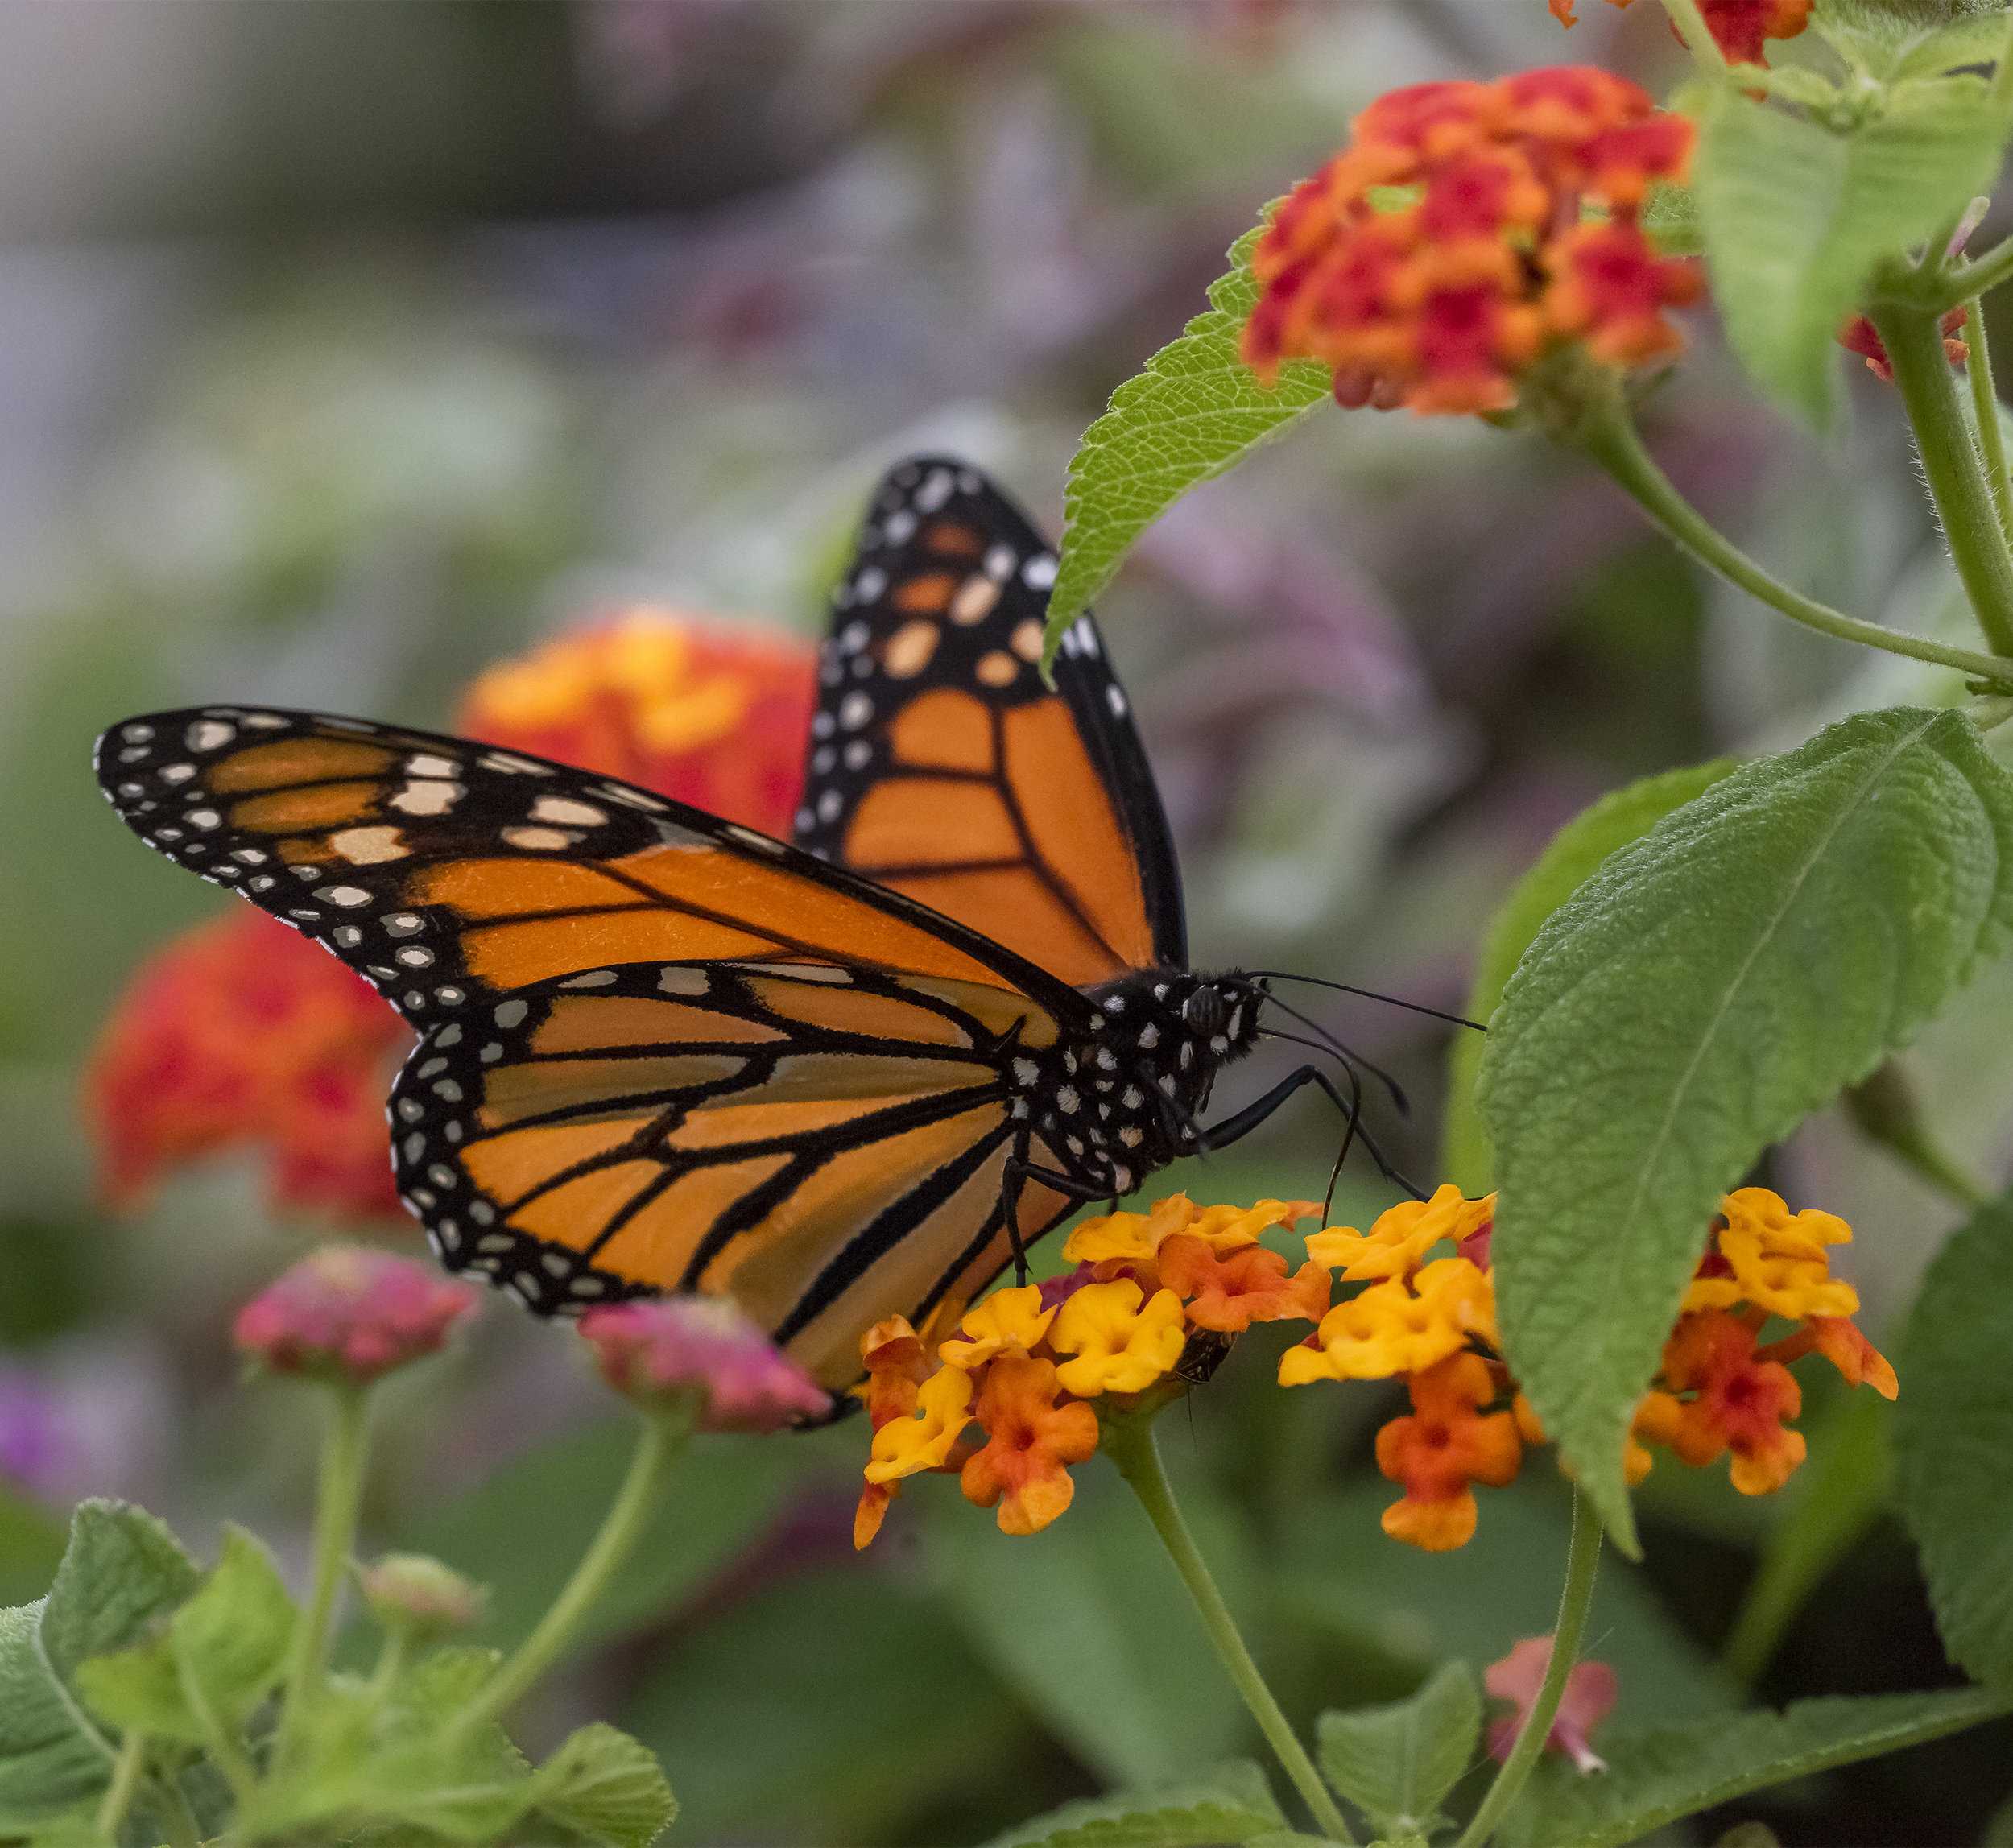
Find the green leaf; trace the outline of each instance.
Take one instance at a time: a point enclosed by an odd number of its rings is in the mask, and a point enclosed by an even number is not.
[[[1319,1763],[1324,1776],[1337,1792],[1366,1814],[1381,1834],[1425,1834],[1438,1820],[1436,1806],[1468,1768],[1481,1730],[1482,1698],[1474,1671],[1463,1661],[1448,1662],[1408,1699],[1391,1704],[1322,1713],[1317,1722]]]
[[[1675,182],[1659,182],[1653,185],[1641,211],[1640,222],[1659,254],[1666,257],[1698,255],[1703,250],[1696,201],[1689,188]]]
[[[172,1616],[163,1633],[134,1647],[87,1660],[76,1670],[77,1688],[94,1711],[114,1725],[188,1744],[203,1745],[218,1731],[234,1734],[281,1677],[294,1631],[296,1608],[262,1543],[240,1528],[227,1527],[219,1563],[200,1588]]]
[[[60,1517],[35,1500],[0,1480],[0,1606],[16,1601],[26,1602],[47,1590],[60,1561],[65,1546],[64,1524]],[[0,1243],[6,1235],[0,1231]]]
[[[1498,908],[1484,940],[1465,1008],[1468,1019],[1486,1023],[1494,1012],[1508,980],[1544,921],[1617,850],[1642,836],[1672,810],[1691,800],[1734,767],[1730,759],[1651,776],[1604,796],[1564,825]],[[1483,1036],[1463,1031],[1452,1043],[1449,1105],[1442,1136],[1441,1174],[1472,1198],[1485,1194],[1493,1184],[1490,1144],[1474,1095],[1486,1043]]]
[[[1261,1768],[1246,1761],[1232,1761],[1216,1767],[1201,1779],[1155,1789],[1120,1792],[1102,1798],[1068,1804],[994,1837],[984,1848],[1205,1848],[1205,1845],[1247,1842],[1266,1838],[1293,1839]]]
[[[640,1742],[602,1722],[576,1730],[541,1767],[533,1780],[533,1802],[538,1811],[579,1841],[612,1848],[646,1848],[668,1827],[678,1811],[676,1803],[657,1759]]]
[[[933,1799],[979,1780],[1026,1745],[1028,1729],[1005,1692],[966,1643],[945,1602],[912,1584],[847,1568],[808,1570],[732,1602],[712,1620],[688,1628],[641,1672],[621,1722],[656,1754],[680,1799],[680,1838],[697,1842],[764,1833],[811,1842],[864,1843],[897,1839],[903,1821]]]
[[[140,1510],[96,1499],[79,1504],[72,1517],[70,1543],[46,1601],[0,1614],[0,1814],[10,1821],[56,1815],[101,1791],[109,1778],[114,1749],[79,1701],[74,1681],[77,1665],[88,1656],[131,1643],[187,1598],[200,1581],[199,1569],[180,1548],[163,1524]]]
[[[473,1638],[506,1649],[523,1640],[554,1600],[592,1539],[624,1475],[636,1440],[632,1420],[600,1428],[568,1431],[527,1452],[490,1476],[469,1495],[415,1524],[399,1540],[402,1547],[439,1557],[489,1588],[489,1605]],[[689,1446],[642,1537],[568,1643],[569,1657],[655,1618],[739,1556],[773,1518],[794,1467],[784,1446],[742,1439],[700,1440]]]
[[[2009,19],[1998,0],[1829,0],[1811,19],[1813,30],[1861,69],[1880,81],[1937,74],[1962,66],[1994,62],[2005,43]]]
[[[1628,1420],[1651,1376],[1719,1201],[1764,1148],[1914,1036],[2013,927],[2013,783],[1960,714],[1902,709],[1848,717],[1792,751],[1737,769],[1610,858],[1544,925],[1506,990],[1483,1059],[1481,1103],[1495,1146],[1501,1196],[1494,1249],[1501,1326],[1512,1371],[1624,1551],[1635,1545],[1621,1466]]]
[[[1901,1695],[1813,1699],[1796,1702],[1779,1714],[1764,1710],[1633,1735],[1602,1735],[1597,1744],[1609,1767],[1603,1776],[1581,1776],[1556,1762],[1540,1766],[1503,1831],[1504,1848],[1603,1848],[1635,1841],[1666,1823],[1759,1789],[1942,1737],[2005,1714],[2013,1701],[1982,1689],[1967,1689]]]
[[[1233,1748],[1242,1734],[1244,1712],[1168,1558],[1132,1499],[1109,1472],[1081,1478],[1069,1515],[1033,1540],[1006,1534],[961,1500],[943,1497],[932,1507],[928,1551],[973,1642],[1077,1755],[1113,1785],[1159,1786]],[[1232,1608],[1242,1614],[1251,1575],[1235,1519],[1198,1477],[1185,1474],[1179,1485],[1183,1507]]]
[[[1837,377],[1835,334],[1859,306],[1875,265],[1930,236],[1976,194],[1990,190],[1999,167],[2003,127],[1985,85],[1968,76],[1910,86],[1891,94],[1886,112],[1846,134],[1721,86],[1703,101],[1693,182],[1716,300],[1734,349],[1759,384],[1822,429],[1832,423]]]
[[[1250,256],[1279,201],[1227,253],[1231,268],[1208,289],[1211,307],[1112,395],[1110,409],[1086,430],[1069,470],[1064,534],[1056,579],[1051,591],[1044,667],[1052,659],[1063,633],[1110,581],[1139,535],[1188,490],[1227,471],[1253,449],[1275,438],[1330,395],[1330,374],[1319,363],[1300,360],[1282,366],[1275,389],[1265,390],[1238,354],[1239,338],[1259,295]]]
[[[2013,1334],[2013,1193],[1986,1204],[1940,1251],[1924,1278],[1898,1365],[1905,1384],[1893,1420],[1899,1506],[1918,1545],[1937,1624],[1949,1655],[1976,1678],[1999,1688],[2013,1683],[2013,1488],[2006,1463],[2013,1449],[2013,1382],[1992,1358]]]

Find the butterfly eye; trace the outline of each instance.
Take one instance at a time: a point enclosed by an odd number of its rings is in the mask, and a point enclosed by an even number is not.
[[[1200,1035],[1213,1036],[1221,1031],[1226,1016],[1226,1005],[1221,994],[1213,987],[1201,987],[1190,994],[1183,1005],[1182,1017],[1185,1023]]]

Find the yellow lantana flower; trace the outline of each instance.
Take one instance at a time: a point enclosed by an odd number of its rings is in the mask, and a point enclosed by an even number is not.
[[[1458,1188],[1448,1184],[1439,1188],[1428,1201],[1406,1201],[1381,1214],[1367,1235],[1349,1227],[1330,1228],[1308,1236],[1305,1242],[1309,1258],[1330,1269],[1341,1267],[1341,1280],[1349,1282],[1402,1277],[1417,1267],[1427,1251],[1444,1239],[1463,1240],[1493,1222],[1496,1196],[1493,1193],[1476,1201],[1465,1200]]]
[[[1423,1371],[1467,1346],[1470,1335],[1497,1346],[1492,1279],[1467,1259],[1451,1257],[1426,1266],[1408,1283],[1399,1278],[1379,1283],[1329,1311],[1318,1328],[1315,1346],[1290,1348],[1280,1360],[1279,1384],[1290,1387],[1322,1379],[1370,1379]]]
[[[962,1319],[961,1335],[943,1342],[939,1349],[940,1358],[949,1366],[969,1371],[998,1355],[1025,1358],[1046,1333],[1056,1311],[1042,1308],[1040,1288],[1029,1285],[1017,1288],[1001,1290],[984,1299]]]
[[[1734,1275],[1701,1276],[1690,1285],[1683,1305],[1686,1313],[1730,1308],[1741,1300],[1788,1319],[1852,1315],[1860,1303],[1851,1285],[1830,1277],[1825,1246],[1851,1241],[1851,1228],[1837,1216],[1813,1209],[1792,1215],[1784,1201],[1768,1189],[1750,1188],[1725,1196],[1721,1209],[1728,1223],[1717,1237],[1718,1249]]]
[[[1059,1366],[1056,1377],[1064,1390],[1084,1399],[1106,1392],[1139,1392],[1173,1368],[1188,1340],[1181,1299],[1172,1290],[1160,1289],[1147,1301],[1137,1283],[1127,1279],[1081,1287],[1063,1304],[1049,1340],[1055,1350],[1078,1356]]]
[[[865,1477],[870,1483],[887,1482],[919,1471],[941,1467],[970,1420],[973,1382],[970,1375],[954,1366],[946,1366],[930,1376],[919,1388],[916,1415],[892,1420],[874,1432]]]

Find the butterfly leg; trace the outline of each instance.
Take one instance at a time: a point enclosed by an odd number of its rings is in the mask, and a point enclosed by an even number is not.
[[[1025,1287],[1027,1281],[1027,1255],[1019,1235],[1018,1209],[1022,1186],[1026,1180],[1034,1180],[1052,1190],[1081,1201],[1098,1199],[1105,1189],[1098,1184],[1085,1183],[1071,1176],[1010,1156],[1005,1165],[1006,1222],[1014,1258],[1017,1287]]]
[[[1345,1099],[1326,1074],[1312,1065],[1300,1067],[1264,1094],[1224,1122],[1206,1129],[1201,1139],[1207,1148],[1220,1148],[1234,1143],[1269,1118],[1289,1098],[1310,1082],[1319,1086],[1348,1120],[1351,1138],[1360,1136],[1383,1176],[1403,1189],[1416,1200],[1427,1196],[1387,1160],[1366,1131],[1360,1127],[1360,1110]]]

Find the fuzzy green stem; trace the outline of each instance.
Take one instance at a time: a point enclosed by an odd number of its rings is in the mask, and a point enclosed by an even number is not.
[[[680,1455],[697,1421],[697,1400],[688,1397],[646,1413],[626,1477],[599,1530],[564,1588],[533,1631],[451,1723],[450,1740],[502,1714],[538,1680],[560,1656],[584,1617],[639,1539],[673,1464]]]
[[[1864,1080],[1845,1090],[1841,1098],[1846,1114],[1860,1133],[1883,1146],[1924,1181],[1969,1211],[1976,1211],[1990,1196],[1988,1191],[1944,1147],[1936,1135],[1905,1062],[1891,1056]]]
[[[307,1708],[325,1674],[333,1614],[338,1591],[354,1545],[363,1490],[370,1388],[345,1382],[330,1387],[328,1420],[321,1449],[315,1534],[315,1575],[308,1606],[296,1630],[274,1746],[274,1763],[287,1763],[296,1746]]]
[[[1961,709],[1982,733],[1991,731],[2013,717],[2013,698],[2001,697],[1984,697],[1968,700]]]
[[[1481,1848],[1523,1788],[1547,1742],[1572,1668],[1576,1661],[1594,1586],[1602,1536],[1601,1522],[1590,1499],[1576,1492],[1566,1576],[1551,1655],[1539,1695],[1501,1770],[1454,1848]]]
[[[114,1775],[95,1817],[94,1825],[97,1834],[116,1844],[119,1828],[132,1801],[146,1765],[147,1734],[137,1730],[128,1730],[124,1735],[114,1767]]]
[[[2013,662],[1887,629],[1845,614],[1803,596],[1779,582],[1721,535],[1688,503],[1657,466],[1624,413],[1600,420],[1578,438],[1583,450],[1639,504],[1665,535],[1734,585],[1806,626],[1832,636],[1959,670],[1992,686],[2013,692]]]
[[[1938,307],[1939,313],[1968,298],[1983,296],[2013,276],[2013,237],[1999,242],[1982,257],[1949,273],[1945,295]],[[2007,68],[2013,69],[2013,60],[2008,60]]]
[[[1970,349],[1966,368],[1980,451],[2003,537],[2013,544],[2013,480],[2009,480],[2007,462],[1981,299],[1974,295],[1968,300],[1965,336]]]
[[[374,1707],[381,1706],[387,1700],[406,1664],[410,1652],[410,1631],[403,1627],[391,1630],[386,1635],[368,1685],[368,1698]]]
[[[1870,315],[1879,334],[1915,433],[1917,452],[1952,558],[1975,616],[1995,653],[2013,655],[2013,562],[1962,407],[1936,313],[1897,301],[1874,304]]]
[[[1196,1544],[1168,1482],[1151,1419],[1143,1416],[1106,1427],[1102,1445],[1132,1489],[1188,1588],[1217,1654],[1261,1731],[1327,1838],[1340,1844],[1354,1844],[1354,1838],[1337,1805],[1259,1672]]]

